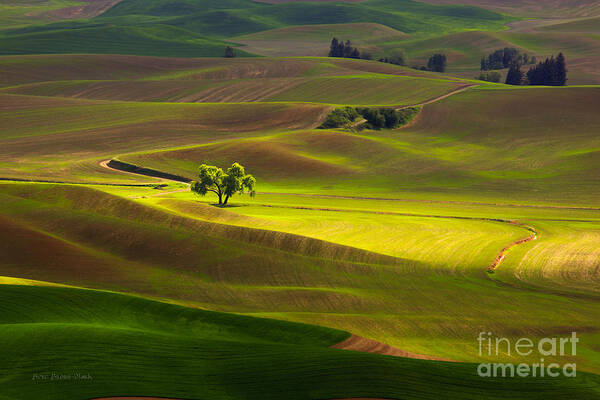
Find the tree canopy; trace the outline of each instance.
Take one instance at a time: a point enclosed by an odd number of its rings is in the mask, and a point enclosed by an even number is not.
[[[521,54],[516,48],[506,47],[504,49],[500,49],[493,52],[486,57],[482,57],[481,62],[481,69],[482,71],[503,69],[508,68],[515,64],[523,65],[528,64],[534,64],[536,61],[535,56],[531,57],[526,53]]]
[[[511,85],[521,85],[523,80],[524,75],[520,68],[521,67],[517,64],[513,64],[510,68],[507,74],[506,81],[505,83]]]
[[[256,179],[251,175],[245,173],[245,168],[238,163],[235,163],[225,172],[219,167],[202,164],[199,168],[198,176],[200,180],[192,182],[190,187],[192,191],[202,196],[206,195],[209,192],[215,193],[218,197],[219,201],[218,205],[226,205],[230,197],[237,193],[241,194],[248,193],[253,197],[255,194],[255,187]]]
[[[444,72],[446,68],[447,63],[446,56],[445,54],[435,54],[430,57],[428,61],[427,68],[429,71],[440,72]]]
[[[329,57],[336,57],[353,58],[357,59],[360,58],[360,52],[357,48],[353,47],[352,43],[348,40],[344,43],[343,41],[339,41],[335,36],[331,42],[329,54]]]
[[[227,58],[233,58],[235,57],[235,53],[233,48],[231,46],[227,46],[225,50],[224,57]]]

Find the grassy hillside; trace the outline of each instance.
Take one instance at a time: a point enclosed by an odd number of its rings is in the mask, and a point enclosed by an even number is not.
[[[7,89],[6,93],[40,96],[52,96],[127,101],[193,102],[214,103],[266,102],[309,102],[336,105],[392,105],[397,106],[419,104],[450,92],[461,87],[461,83],[455,81],[435,79],[427,81],[415,78],[368,74],[360,75],[302,78],[278,78],[222,80],[160,80],[138,81],[63,81],[21,86]],[[346,95],[344,91],[350,91],[353,95]]]
[[[519,15],[527,17],[563,18],[568,17],[584,17],[600,14],[600,8],[594,0],[545,0],[541,1],[533,0],[510,0],[499,2],[495,0],[427,0],[426,2],[432,4],[462,4],[481,7],[499,12],[507,13],[511,15]]]
[[[254,136],[256,131],[265,132],[287,129],[300,129],[314,127],[327,112],[328,108],[320,105],[277,103],[235,104],[190,104],[126,103],[9,95],[1,95],[4,125],[0,135],[5,146],[1,156],[2,176],[70,181],[92,180],[116,182],[135,179],[111,172],[97,165],[100,160],[110,158],[116,150],[127,152],[133,150],[161,149],[169,146],[208,142],[243,136]],[[49,117],[61,122],[48,126]],[[14,164],[17,159],[23,164]]]
[[[291,3],[269,5],[246,0],[217,1],[157,0],[150,1],[124,0],[97,17],[88,20],[66,21],[53,24],[35,25],[0,31],[0,54],[44,54],[93,53],[193,57],[222,57],[226,44],[226,38],[268,30],[300,25],[363,23],[380,24],[403,32],[421,34],[442,33],[476,29],[499,30],[509,18],[496,13],[472,7],[436,6],[405,0],[400,3],[387,0],[372,0],[362,3],[315,3],[307,8],[305,4]],[[250,55],[239,48],[236,53],[240,56]]]
[[[216,74],[217,79],[194,80],[192,85],[185,85],[184,81],[165,81],[170,72],[156,80],[126,82],[57,82],[14,87],[6,91],[51,95],[64,95],[154,100],[203,101],[281,101],[285,103],[219,104],[126,103],[4,94],[3,99],[6,124],[2,133],[5,151],[1,161],[2,176],[73,181],[112,182],[134,179],[110,172],[98,166],[99,161],[120,155],[124,161],[192,177],[199,162],[203,160],[225,165],[237,160],[243,163],[257,176],[263,188],[272,191],[353,194],[358,190],[370,196],[391,197],[423,195],[445,199],[513,202],[594,205],[597,179],[593,172],[598,141],[594,128],[598,122],[592,110],[598,96],[598,88],[584,88],[501,90],[472,89],[424,107],[422,114],[411,127],[397,131],[350,133],[309,129],[317,126],[330,105],[286,103],[292,101],[348,102],[366,104],[388,101],[398,104],[417,103],[447,92],[459,82],[373,74],[326,76],[337,68],[348,66],[379,66],[379,63],[351,62],[330,67],[308,59],[298,70],[299,77],[324,66],[327,74],[310,78],[273,78],[223,81],[217,77],[285,73],[286,67],[270,69],[275,63],[259,64],[254,70],[242,63],[230,68],[184,72],[185,76]],[[351,86],[356,96],[340,94]],[[48,127],[48,115],[53,115],[57,122]],[[517,140],[520,150],[517,155],[511,150]],[[176,82],[167,92],[163,82]],[[565,109],[564,104],[582,104],[576,108]],[[282,87],[284,82],[295,82],[291,87]],[[165,131],[170,141],[165,143]]]
[[[67,181],[108,182],[128,181],[134,178],[113,173],[98,166],[99,162],[121,153],[165,149],[260,136],[300,129],[310,129],[319,125],[332,106],[352,103],[358,105],[411,105],[431,100],[465,86],[470,83],[406,68],[360,60],[331,60],[320,58],[292,58],[249,60],[171,59],[117,56],[30,56],[26,57],[6,57],[0,63],[5,78],[0,101],[5,123],[0,131],[5,150],[0,157],[1,176],[6,177]],[[176,104],[172,102],[202,102],[206,104]],[[51,115],[56,122],[49,125],[48,120]]]
[[[48,29],[36,32],[19,34],[15,32],[6,31],[0,34],[2,38],[0,46],[0,54],[8,55],[19,54],[49,54],[64,53],[68,54],[79,53],[88,54],[92,53],[103,54],[129,54],[171,57],[222,57],[227,43],[218,40],[210,39],[183,29],[168,25],[156,24],[149,26],[120,26],[113,24],[70,26],[66,23],[62,23],[55,29]],[[241,50],[237,50],[237,56],[245,56],[250,55]]]
[[[86,81],[185,81],[218,80],[227,81],[256,78],[301,78],[377,74],[451,80],[448,76],[388,64],[349,59],[303,57],[293,58],[286,58],[218,59],[208,58],[191,59],[110,55],[42,55],[38,56],[8,56],[0,58],[0,63],[3,73],[0,77],[0,84],[4,87],[15,87],[22,84],[35,83],[40,84],[57,81],[69,82]],[[231,85],[236,82],[226,82]]]
[[[600,395],[600,207],[599,87],[577,84],[600,83],[598,9],[588,0],[511,1],[457,0],[458,5],[442,0],[291,1],[285,0],[56,0],[23,2],[0,0],[0,377],[0,400],[144,396],[185,399],[536,399],[597,399]],[[508,46],[541,58],[563,51],[567,58],[570,87],[517,87],[475,81],[481,56]],[[257,178],[257,197],[233,195],[227,208],[214,205],[216,197],[192,194],[187,184],[111,169],[113,159],[194,179],[201,162],[226,167],[238,161]],[[415,105],[420,112],[402,129],[369,130],[358,125],[344,129],[317,129],[334,107],[355,106],[400,108]],[[576,355],[522,355],[500,347],[497,354],[481,352],[477,338],[481,331],[511,340],[565,337],[576,331],[579,341]],[[334,35],[377,57],[404,54],[409,66],[422,66],[433,52],[448,55],[448,73],[436,73],[374,61],[323,57]],[[577,363],[577,377],[480,378],[477,363]],[[227,45],[235,46],[237,58],[223,58]],[[535,15],[553,20],[522,20]]]
[[[247,216],[234,216],[185,199],[140,199],[143,204],[82,187],[26,184],[5,184],[1,186],[2,230],[10,233],[2,245],[1,275],[128,292],[223,311],[232,311],[333,327],[380,340],[413,352],[466,361],[478,361],[476,333],[484,325],[499,335],[510,337],[554,335],[568,325],[583,336],[577,359],[580,370],[597,371],[593,349],[598,342],[593,329],[598,308],[597,296],[585,288],[576,303],[563,296],[495,284],[484,271],[502,245],[527,233],[520,227],[484,220],[454,221],[453,214],[474,213],[460,204],[452,210],[435,210],[447,219],[381,214],[381,203],[362,203],[372,212],[335,212],[326,210],[336,207],[355,208],[361,200],[286,198],[292,207],[244,207],[231,209]],[[312,201],[320,202],[315,211],[293,211],[299,200],[306,204]],[[388,237],[403,242],[382,251],[384,244],[376,239]],[[331,241],[383,252],[390,256],[336,244]],[[136,194],[130,190],[104,188],[124,196]],[[506,210],[496,209],[482,214],[505,214]],[[140,194],[150,196],[157,190],[146,188]],[[371,235],[361,234],[361,226],[369,226]],[[537,216],[554,211],[533,209]],[[243,225],[259,226],[269,230],[249,229]],[[284,232],[311,234],[315,239]],[[511,298],[511,303],[499,303],[498,298]],[[333,233],[344,225],[344,232]],[[424,203],[423,210],[433,210]],[[245,200],[233,202],[241,206]],[[385,207],[398,208],[397,203]]]
[[[416,122],[408,128],[396,131],[350,133],[330,131],[303,131],[216,143],[157,152],[146,152],[120,156],[123,160],[136,164],[173,172],[193,178],[199,159],[223,166],[239,160],[256,175],[265,190],[354,195],[358,192],[365,196],[396,197],[409,193],[446,199],[536,203],[576,204],[593,206],[597,197],[597,175],[593,172],[597,159],[598,139],[595,128],[597,123],[593,108],[600,93],[597,88],[539,88],[522,90],[484,90],[472,89],[424,107]],[[578,108],[565,108],[563,104],[580,104]],[[519,152],[514,151],[515,143],[519,143]]]
[[[119,1],[117,0],[87,0],[83,1],[73,0],[63,0],[29,1],[25,2],[16,0],[4,0],[0,2],[0,29],[12,28],[25,26],[35,23],[51,22],[58,19],[89,18],[100,14]]]
[[[596,32],[596,33],[600,31],[600,16],[595,18],[588,18],[572,21],[548,25],[538,28],[541,30],[546,30],[556,32]]]
[[[322,328],[201,311],[110,293],[72,289],[13,286],[3,285],[0,290],[3,305],[0,310],[3,359],[0,366],[4,373],[3,398],[33,399],[42,396],[47,399],[78,398],[118,395],[174,396],[187,398],[210,395],[214,399],[251,398],[270,398],[311,399],[364,396],[402,397],[408,399],[429,399],[444,394],[445,398],[476,399],[478,391],[464,388],[485,386],[487,398],[503,398],[508,394],[518,399],[538,398],[540,393],[552,396],[575,396],[582,399],[591,398],[597,394],[598,382],[595,376],[583,374],[575,380],[547,379],[520,379],[509,388],[503,380],[478,378],[471,366],[382,356],[331,349],[326,346],[345,337],[346,333]],[[32,376],[52,374],[91,377],[73,379],[36,380],[32,385]],[[52,369],[38,368],[51,362]],[[44,339],[44,349],[40,349],[38,341]]]

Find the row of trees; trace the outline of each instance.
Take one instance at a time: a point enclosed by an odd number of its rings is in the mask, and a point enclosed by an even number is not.
[[[360,58],[360,52],[357,48],[353,47],[351,42],[349,40],[345,41],[347,42],[341,41],[334,37],[331,42],[329,54],[329,57],[336,57],[353,58],[357,59]]]
[[[532,85],[565,86],[567,81],[567,75],[566,60],[562,52],[555,58],[553,56],[531,67],[526,74],[522,73],[520,64],[513,64],[507,73],[506,84],[515,85],[523,85],[521,84]]]
[[[422,66],[420,67],[416,66],[411,67],[418,70],[426,71],[441,72],[445,72],[447,64],[447,59],[445,54],[435,54],[430,56],[428,60],[427,66]]]
[[[398,110],[391,108],[357,108],[356,111],[367,121],[364,125],[365,128],[378,130],[381,129],[394,129],[406,124],[419,112],[419,107],[409,107]]]
[[[379,62],[389,63],[391,64],[403,66],[406,65],[404,54],[398,53],[396,55],[388,56],[378,59]]]
[[[344,107],[342,108],[337,108],[330,112],[320,127],[325,129],[332,128],[339,128],[350,127],[360,116],[354,107]]]
[[[515,64],[524,65],[531,64],[535,64],[536,60],[535,56],[530,57],[527,53],[521,54],[516,48],[507,47],[497,50],[490,54],[486,57],[482,57],[480,70],[484,71],[508,68]]]
[[[361,59],[359,58],[370,60],[373,58],[371,54],[365,52],[361,53],[359,49],[353,46],[352,42],[349,40],[344,41],[334,37],[331,42],[328,57],[337,57]],[[429,59],[426,67],[413,67],[417,69],[426,70],[437,72],[444,72],[447,64],[446,54],[434,54]],[[406,60],[403,54],[399,52],[395,54],[386,56],[378,59],[377,61],[403,66],[406,65]]]
[[[393,129],[403,125],[410,121],[419,111],[419,107],[410,107],[397,110],[390,108],[376,108],[360,107],[356,108],[350,107],[345,107],[334,109],[319,128],[347,128],[356,125],[356,121],[362,117],[365,121],[360,128],[375,129]]]

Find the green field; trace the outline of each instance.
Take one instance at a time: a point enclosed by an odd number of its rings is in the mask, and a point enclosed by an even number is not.
[[[348,335],[344,332],[303,325],[202,311],[111,293],[85,290],[18,286],[2,286],[0,290],[2,305],[0,310],[3,359],[0,366],[10,387],[3,391],[3,398],[38,398],[55,399],[132,394],[231,399],[240,397],[260,399],[285,397],[290,399],[325,398],[366,394],[390,397],[400,395],[407,399],[444,397],[467,399],[476,397],[463,387],[485,386],[488,398],[533,398],[544,393],[591,398],[597,394],[598,378],[585,374],[570,382],[553,379],[520,379],[511,389],[500,379],[486,381],[473,375],[468,365],[396,358],[326,348]],[[39,343],[44,340],[46,350],[39,351]],[[133,370],[128,367],[141,363],[143,367]],[[294,379],[299,374],[306,376],[301,380]],[[53,369],[43,368],[50,362]]]
[[[226,1],[204,0],[200,1],[172,0],[123,0],[100,15],[93,18],[42,24],[34,20],[30,26],[0,30],[0,54],[27,54],[84,53],[127,54],[181,57],[222,57],[228,38],[273,29],[310,24],[378,23],[406,33],[426,34],[479,29],[502,29],[503,23],[513,19],[497,13],[473,7],[455,6],[432,6],[412,1],[369,0],[363,3],[316,3],[307,8],[304,4],[288,3],[271,5],[245,0]],[[237,49],[238,55],[249,55],[242,49]]]
[[[600,397],[600,134],[599,38],[597,8],[587,0],[550,1],[543,7],[529,0],[499,3],[482,0],[251,1],[244,0],[0,1],[0,400],[133,398],[200,399],[428,400],[439,399],[595,399]],[[480,57],[508,46],[542,59],[563,50],[569,71],[568,87],[511,86],[477,81]],[[200,196],[189,191],[201,163],[225,168],[238,161],[257,179],[256,196],[234,195],[226,207],[217,206],[217,195]],[[361,116],[339,129],[319,129],[334,108],[417,109],[416,117],[398,129],[367,129]],[[481,352],[480,333],[509,340],[578,337],[577,351],[566,354],[521,354],[501,346],[496,354]],[[577,376],[481,377],[479,363],[576,364]],[[407,67],[367,60],[326,57],[332,36],[349,41],[375,58],[404,54]],[[448,55],[446,73],[418,70],[434,52]],[[236,58],[222,57],[227,45],[235,46]]]

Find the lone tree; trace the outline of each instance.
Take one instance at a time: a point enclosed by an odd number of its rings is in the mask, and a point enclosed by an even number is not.
[[[436,72],[444,72],[446,68],[447,63],[446,56],[445,54],[434,54],[429,58],[427,68],[428,70]]]
[[[233,48],[231,46],[227,46],[225,50],[224,57],[227,58],[233,58],[235,57],[235,53]]]
[[[230,197],[235,194],[249,193],[252,198],[255,194],[255,186],[256,180],[252,175],[246,174],[243,166],[235,162],[231,167],[227,169],[226,173],[220,168],[203,164],[199,167],[199,180],[191,183],[191,191],[203,196],[210,192],[215,193],[218,197],[219,201],[218,205],[226,205]]]

